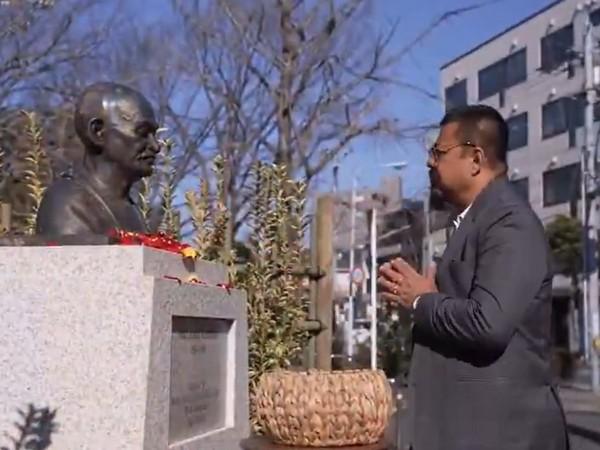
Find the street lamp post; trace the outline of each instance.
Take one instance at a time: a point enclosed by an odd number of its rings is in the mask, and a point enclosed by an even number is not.
[[[377,280],[377,209],[375,206],[372,208],[370,238],[371,268],[371,296],[370,300],[371,312],[370,330],[371,344],[371,369],[374,370],[377,368]]]

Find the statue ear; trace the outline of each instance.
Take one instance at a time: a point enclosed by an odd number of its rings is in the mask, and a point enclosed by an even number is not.
[[[88,132],[90,140],[97,146],[101,146],[104,141],[104,121],[98,118],[94,118],[89,121],[88,128]]]

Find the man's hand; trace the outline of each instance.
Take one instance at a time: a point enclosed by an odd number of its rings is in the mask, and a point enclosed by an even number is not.
[[[424,294],[438,291],[435,281],[435,267],[431,267],[426,276],[421,275],[410,266],[407,262],[400,258],[398,258],[389,263],[387,263],[380,267],[379,272],[378,284],[383,291],[382,296],[385,300],[395,303],[399,303],[406,308],[411,309],[414,302],[417,297]]]

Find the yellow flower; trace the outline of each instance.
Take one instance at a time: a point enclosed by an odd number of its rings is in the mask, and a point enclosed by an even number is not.
[[[186,247],[181,250],[181,253],[184,258],[188,258],[195,259],[197,258],[199,254],[198,253],[194,248],[190,247]]]

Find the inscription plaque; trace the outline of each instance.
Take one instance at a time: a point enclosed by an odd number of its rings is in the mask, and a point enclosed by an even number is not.
[[[223,319],[174,316],[172,321],[169,425],[169,444],[199,436],[211,431],[226,427],[226,409],[228,382],[227,370],[228,350],[228,335],[232,324],[231,320]]]

